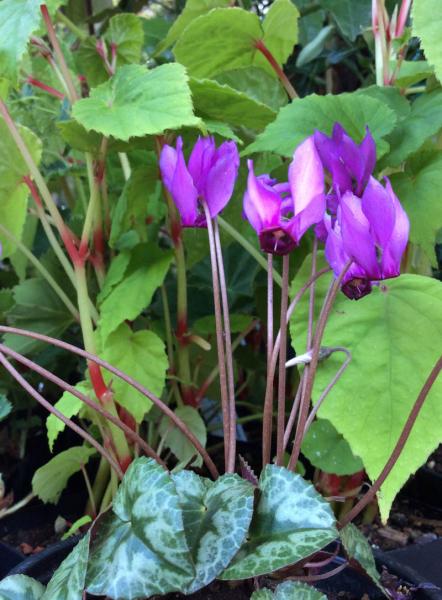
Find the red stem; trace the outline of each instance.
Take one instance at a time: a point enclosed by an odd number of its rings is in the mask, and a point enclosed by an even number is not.
[[[260,51],[267,60],[277,75],[288,94],[291,100],[295,99],[299,97],[296,91],[282,69],[279,65],[275,58],[268,48],[264,44],[263,40],[256,40],[255,45],[256,49]]]
[[[65,98],[64,94],[58,90],[36,79],[31,76],[27,76],[26,82],[36,87],[45,91],[51,95],[61,100]]]

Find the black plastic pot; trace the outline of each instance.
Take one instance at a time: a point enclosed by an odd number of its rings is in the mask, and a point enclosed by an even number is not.
[[[0,543],[0,580],[4,577],[14,568],[24,560],[24,556],[21,552],[10,546],[1,542]]]

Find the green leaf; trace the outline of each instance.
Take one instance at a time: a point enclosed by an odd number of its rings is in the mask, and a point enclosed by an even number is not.
[[[0,224],[10,231],[16,238],[21,239],[27,212],[28,187],[23,182],[23,176],[28,175],[29,170],[14,142],[3,119],[0,119]],[[39,163],[41,156],[41,141],[28,129],[19,125],[19,131],[25,142],[35,162]],[[16,246],[0,229],[0,240],[2,247],[2,258],[6,258],[15,252]],[[0,14],[2,4],[0,3]]]
[[[3,0],[0,4],[0,76],[10,80],[15,83],[19,66],[27,47],[28,41],[31,35],[38,27],[40,23],[40,8],[39,3],[34,0]]]
[[[69,392],[65,391],[59,400],[54,405],[63,415],[69,418],[78,415],[84,404],[81,400]],[[58,436],[66,427],[65,423],[52,413],[47,417],[46,424],[47,434],[50,451],[53,452],[53,446]],[[90,397],[91,397],[91,386],[89,382],[85,381],[81,381],[74,386],[80,392]]]
[[[62,535],[61,540],[64,540],[68,538],[77,533],[80,528],[92,522],[92,518],[88,515],[83,515],[85,516],[81,517],[72,523],[72,524],[66,532]]]
[[[358,528],[354,524],[350,523],[340,531],[340,537],[345,550],[350,559],[356,561],[364,570],[379,588],[384,591],[379,574],[377,570],[372,550],[367,540]]]
[[[428,138],[436,134],[442,127],[442,90],[438,89],[431,93],[422,95],[413,102],[409,115],[398,122],[397,126],[388,137],[387,140],[390,145],[391,149],[390,153],[386,156],[382,162],[382,168],[386,165],[394,167],[399,165],[409,156],[420,148]]]
[[[316,128],[330,135],[335,122],[340,122],[352,138],[360,142],[365,134],[365,126],[369,127],[376,143],[378,156],[383,154],[389,147],[382,138],[391,132],[396,122],[396,117],[393,111],[379,101],[371,98],[353,94],[347,94],[319,96],[313,94],[304,98],[299,99],[280,110],[275,121],[268,126],[244,152],[246,154],[263,151],[270,151],[289,157],[293,154],[294,149],[307,137],[313,134]]]
[[[4,420],[11,412],[12,410],[12,405],[4,394],[0,394],[0,421]]]
[[[226,124],[219,121],[205,119],[204,122],[208,132],[222,136],[223,138],[230,139],[236,142],[237,144],[242,145],[243,141],[236,135],[234,133],[230,127]]]
[[[207,79],[192,79],[189,81],[196,113],[204,119],[212,119],[226,122],[233,126],[243,126],[248,128],[261,130],[275,118],[276,114],[271,108],[266,105],[251,98],[244,93],[234,89],[226,85],[221,84],[216,81]]]
[[[128,65],[121,67],[109,81],[91,90],[90,97],[76,102],[73,108],[73,117],[88,130],[93,130],[108,136],[127,141],[130,137],[138,137],[150,134],[158,134],[167,129],[175,129],[185,126],[198,126],[200,122],[193,114],[191,96],[184,67],[178,64],[166,64],[149,70],[140,65]]]
[[[253,502],[254,490],[253,486],[235,474],[225,474],[214,482],[203,478],[190,471],[183,471],[173,476],[173,480],[180,498],[180,503],[183,513],[184,530],[196,573],[195,579],[186,590],[186,594],[194,592],[207,585],[217,577],[230,562],[245,540],[253,513]]]
[[[123,322],[118,329],[107,338],[102,356],[110,363],[135,379],[150,391],[157,396],[161,396],[164,385],[168,362],[163,342],[157,335],[150,331],[140,331],[134,332]],[[139,392],[120,379],[115,377],[110,374],[106,374],[105,379],[112,383],[116,401],[123,406],[132,414],[139,424],[151,406],[151,402]]]
[[[124,277],[121,281],[114,286],[101,303],[99,325],[102,342],[122,323],[126,320],[134,320],[150,304],[153,294],[162,283],[166,275],[172,260],[172,253],[161,250],[154,244],[143,244],[136,247],[132,254],[131,259]]]
[[[56,570],[48,584],[41,600],[78,600],[82,597],[85,586],[85,581],[89,555],[90,533],[89,531],[77,544],[67,557]]]
[[[3,321],[6,319],[6,313],[13,307],[14,303],[13,290],[4,288],[6,289],[0,289],[0,320]]]
[[[185,536],[182,512],[177,491],[169,474],[153,460],[140,457],[131,464],[115,497],[112,509],[96,522],[96,534],[92,540],[87,579],[87,590],[93,594],[128,600],[134,600],[186,589],[194,579],[195,573]]]
[[[303,454],[307,457],[314,467],[318,468],[326,472],[342,476],[353,474],[363,469],[362,461],[357,457],[354,456],[348,443],[329,421],[325,419],[318,419],[312,423],[303,441],[302,448]]]
[[[221,8],[229,6],[230,0],[187,0],[186,4],[183,10],[170,28],[166,37],[159,45],[156,51],[157,55],[175,43],[179,38],[188,25],[198,17],[206,13],[215,8]]]
[[[33,492],[43,501],[56,504],[70,477],[81,469],[81,465],[86,465],[90,457],[96,453],[95,448],[91,448],[84,446],[74,446],[58,454],[47,463],[38,469],[35,473],[32,480],[32,486]]]
[[[192,465],[200,467],[202,464],[202,457],[196,452],[195,448],[183,433],[172,423],[168,417],[163,417],[160,423],[159,430],[159,434],[165,437],[165,447],[169,448],[181,463],[186,466],[193,457]],[[197,438],[201,444],[205,447],[207,440],[207,433],[205,424],[198,411],[194,408],[190,406],[182,406],[176,408],[175,413],[188,427]]]
[[[293,582],[287,581],[277,586],[273,598],[276,600],[327,600],[326,596],[319,591],[305,583],[299,582]]]
[[[161,186],[158,175],[158,166],[143,166],[133,170],[129,179],[125,184],[123,191],[117,203],[113,212],[110,238],[109,242],[112,247],[117,247],[119,239],[130,231],[136,233],[138,242],[147,242],[149,229],[146,224],[148,219],[157,223],[163,218],[165,213],[164,199],[161,203]]]
[[[263,589],[258,591],[253,592],[253,593],[250,600],[273,600],[274,596],[271,590],[267,589]]]
[[[164,17],[154,17],[150,18],[143,18],[142,21],[144,36],[144,50],[150,55],[154,55],[155,50],[166,37],[173,23],[168,19]]]
[[[284,65],[292,53],[295,45],[298,40],[298,25],[299,11],[291,0],[274,0],[266,14],[262,26],[264,34],[263,41],[265,45],[280,65]],[[261,53],[257,53],[255,57],[255,64],[263,68],[274,75],[274,72],[267,60]]]
[[[348,442],[354,454],[360,457],[371,480],[376,480],[390,456],[422,386],[440,354],[440,347],[427,342],[442,335],[442,287],[438,281],[422,276],[409,274],[384,282],[369,295],[357,302],[351,302],[341,293],[336,301],[322,341],[324,346],[344,346],[352,352],[352,360],[339,382],[332,390],[319,411],[319,416],[329,420]],[[442,378],[438,379],[429,394],[416,422],[401,456],[383,485],[378,496],[382,520],[387,519],[393,500],[410,475],[420,467],[440,442],[440,423],[442,419],[442,407],[439,399],[442,392]],[[334,354],[320,364],[313,393],[313,400],[318,398],[340,366],[342,359],[338,354]],[[294,343],[305,339],[308,314],[308,301],[301,300],[291,324],[291,332]],[[318,312],[331,279],[324,275],[318,282],[316,292]],[[305,269],[294,282],[293,289],[298,289],[308,269],[307,259]]]
[[[437,232],[442,225],[442,204],[440,196],[440,190],[442,186],[442,152],[432,151],[421,151],[407,161],[404,172],[395,174],[391,178],[392,185],[410,219],[410,241],[421,246],[431,261],[435,261],[434,249]]]
[[[408,61],[404,60],[400,66],[400,71],[394,82],[395,86],[402,88],[408,87],[427,79],[434,74],[434,70],[427,61],[423,60],[413,61]]]
[[[25,575],[12,575],[0,581],[0,600],[41,600],[45,589],[43,585],[34,579]]]
[[[116,49],[116,67],[118,68],[124,65],[140,62],[144,36],[141,18],[133,14],[124,13],[113,16],[109,22],[109,26],[104,35],[103,39],[108,55],[108,60],[112,63],[111,50],[113,45]],[[105,68],[104,61],[98,53],[96,47],[97,40],[92,37],[81,43],[79,50],[74,55],[78,71],[87,78],[89,86],[94,87],[105,82],[109,79],[109,75]]]
[[[442,14],[440,10],[440,3],[436,0],[415,0],[412,11],[413,29],[413,34],[420,38],[426,58],[430,64],[434,66],[436,75],[441,82],[442,80],[442,48],[440,42],[440,33],[442,26]]]
[[[123,251],[113,258],[104,280],[103,286],[97,298],[100,305],[109,294],[122,280],[130,263],[131,257],[131,253],[128,251]]]
[[[388,87],[381,87],[376,85],[372,85],[367,87],[358,89],[353,93],[356,95],[361,95],[372,98],[386,105],[396,113],[398,121],[410,114],[411,106],[409,102],[399,89],[390,86]]]
[[[280,82],[261,68],[256,66],[251,66],[221,72],[215,78],[220,84],[227,85],[245,94],[257,102],[268,106],[275,111],[286,105],[288,101],[287,94]]]
[[[73,321],[71,313],[67,311],[66,307],[45,280],[38,278],[32,278],[24,281],[13,288],[13,292],[15,304],[7,314],[7,320],[9,325],[33,331],[54,337],[59,337]],[[5,344],[17,351],[26,354],[34,351],[42,346],[42,342],[11,334],[4,334]]]
[[[209,335],[216,332],[215,316],[208,315],[199,319],[192,324],[192,329],[200,335]],[[243,331],[252,323],[252,318],[250,315],[236,314],[230,314],[230,328],[232,333],[238,333]]]
[[[326,43],[331,36],[335,31],[335,25],[326,25],[318,32],[317,36],[304,47],[302,49],[297,58],[296,63],[296,67],[302,67],[314,60],[321,54],[324,49]]]
[[[329,504],[318,494],[312,485],[308,483],[299,475],[294,474],[282,467],[267,465],[261,474],[259,487],[260,496],[251,525],[247,541],[230,565],[222,575],[222,579],[233,580],[260,576],[295,563],[321,549],[337,536],[334,517]]]
[[[334,17],[339,28],[344,36],[353,42],[359,34],[360,34],[371,25],[371,0],[357,0],[359,1],[349,0],[320,0],[320,3],[323,8],[330,11]]]

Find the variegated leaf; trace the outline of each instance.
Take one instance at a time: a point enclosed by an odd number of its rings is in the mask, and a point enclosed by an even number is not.
[[[115,498],[112,509],[95,523],[96,537],[92,533],[91,555],[87,577],[87,590],[92,594],[109,596],[119,600],[133,600],[185,589],[192,583],[195,574],[184,532],[182,513],[177,492],[169,474],[153,460],[142,457],[134,461],[128,470]]]
[[[252,595],[251,600],[327,600],[325,595],[315,589],[307,584],[300,582],[296,582],[286,581],[277,587],[274,593],[267,589],[264,589],[256,592]]]
[[[345,550],[350,559],[357,561],[367,574],[383,592],[384,590],[380,581],[380,576],[377,570],[372,550],[367,540],[357,527],[351,523],[350,523],[340,531],[341,540]]]
[[[191,593],[207,585],[216,578],[230,562],[244,541],[252,518],[254,489],[252,485],[237,475],[228,474],[224,475],[214,482],[203,478],[190,471],[183,471],[173,476],[182,507],[185,532],[196,571],[195,579],[185,592]]]
[[[14,575],[7,577],[0,582],[0,600],[42,600],[42,595],[44,592],[44,586],[37,581],[25,575]]]
[[[316,491],[312,485],[299,476],[282,467],[268,465],[261,474],[259,487],[261,494],[251,525],[248,541],[239,552],[233,562],[222,575],[221,579],[236,580],[266,574],[295,563],[307,557],[320,549],[337,537],[334,515],[329,505]]]
[[[81,600],[85,586],[85,581],[89,555],[90,533],[89,531],[77,544],[72,551],[60,565],[52,577],[41,600]]]

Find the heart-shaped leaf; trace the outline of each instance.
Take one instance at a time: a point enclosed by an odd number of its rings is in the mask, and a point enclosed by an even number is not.
[[[380,576],[376,568],[374,557],[370,546],[367,540],[357,527],[351,523],[350,523],[340,531],[340,536],[345,550],[350,559],[355,560],[365,571],[368,575],[382,591],[384,591],[380,581]]]
[[[267,589],[264,589],[256,592],[252,595],[251,600],[326,600],[326,596],[307,584],[300,582],[295,582],[287,581],[277,586],[274,593]]]
[[[253,577],[269,573],[297,562],[319,550],[336,538],[335,520],[330,506],[316,491],[312,485],[307,482],[299,475],[293,473],[282,467],[268,465],[261,474],[259,488],[261,493],[250,529],[248,540],[239,552],[233,562],[222,575],[222,579],[233,580]]]
[[[85,581],[89,555],[90,532],[88,532],[78,543],[72,551],[56,570],[51,579],[41,600],[79,600],[82,596],[85,586]]]
[[[0,582],[0,600],[42,600],[42,596],[44,592],[44,588],[42,584],[35,580],[25,575],[13,575],[8,577],[7,577]]]

